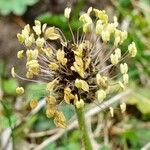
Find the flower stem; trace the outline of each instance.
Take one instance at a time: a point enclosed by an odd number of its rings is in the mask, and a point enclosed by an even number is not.
[[[90,139],[88,134],[87,127],[86,128],[84,113],[83,108],[77,108],[75,107],[78,120],[78,122],[79,126],[83,141],[85,149],[86,150],[92,150],[92,147]]]

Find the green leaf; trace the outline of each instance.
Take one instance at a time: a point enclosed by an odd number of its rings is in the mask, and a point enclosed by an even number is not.
[[[47,116],[44,114],[39,116],[38,115],[38,120],[36,122],[34,128],[36,132],[37,130],[37,132],[46,130],[51,129],[56,127],[53,122],[53,119],[49,119],[45,117]],[[43,116],[44,115],[46,116]]]
[[[9,128],[10,127],[10,123],[7,117],[5,116],[0,116],[0,129],[3,128]],[[11,126],[14,126],[16,122],[17,121],[16,116],[12,115],[11,117],[10,115]]]
[[[9,127],[10,128],[14,126],[16,122],[16,120],[17,120],[15,115],[12,114],[12,109],[11,111],[10,103],[6,100],[1,100],[0,103],[1,101],[0,105],[1,103],[0,107],[1,105],[3,109],[3,115],[0,116],[0,128],[8,128]]]
[[[107,146],[103,146],[98,150],[109,150],[111,149]]]
[[[80,131],[78,130],[76,130],[72,132],[70,136],[70,142],[79,142],[80,140]]]
[[[4,71],[4,63],[1,59],[0,62],[0,75],[1,77]]]
[[[26,96],[28,100],[35,99],[37,99],[38,100],[46,95],[46,84],[38,83],[40,84],[36,83],[31,83],[27,85],[26,90]]]
[[[69,121],[70,118],[71,120],[71,117],[75,114],[74,107],[70,105],[61,105],[60,107],[59,105],[59,110],[63,112],[67,120]]]
[[[20,15],[24,14],[27,8],[27,6],[31,6],[38,2],[38,0],[0,0],[0,11],[2,15],[9,15],[11,12],[15,14],[16,15]]]
[[[24,136],[25,132],[23,131],[26,129],[30,129],[34,124],[38,118],[38,115],[35,115],[31,117],[18,127],[14,129],[14,137],[19,137],[19,138],[23,136]]]
[[[118,0],[118,3],[123,7],[130,7],[131,5],[131,0]]]
[[[141,112],[141,113],[146,114],[150,114],[150,98],[149,100],[150,94],[149,89],[143,88],[145,89],[137,89],[136,87],[136,92],[135,94],[128,97],[128,99],[127,103],[132,105],[136,105],[137,107]]]
[[[135,131],[133,130],[127,130],[123,133],[123,137],[130,140],[134,140],[137,139],[137,136]]]
[[[57,150],[80,150],[81,149],[79,144],[77,143],[68,143],[68,144],[57,148]]]
[[[71,27],[73,31],[77,31],[78,29],[78,28],[82,26],[82,23],[77,19],[72,19],[71,22]],[[81,30],[82,30],[82,29],[81,28]]]
[[[145,128],[135,128],[133,129],[127,130],[121,135],[122,137],[120,138],[123,138],[130,143],[130,149],[137,150],[141,149],[145,144],[149,142],[150,136],[150,131]],[[136,119],[136,124],[139,123],[138,119],[137,121]]]
[[[26,10],[26,5],[25,5],[22,3],[18,3],[18,1],[14,1],[14,3],[12,3],[12,8],[11,8],[13,13],[17,15],[23,14]]]
[[[137,134],[135,130],[126,130],[123,134],[123,138],[125,138],[125,140],[130,142],[132,149],[137,149],[135,148],[139,147],[139,140]]]
[[[3,80],[2,82],[2,86],[3,90],[5,93],[5,94],[12,95],[16,95],[16,88],[18,87],[18,83],[16,79],[11,78],[7,80]]]
[[[142,10],[145,16],[145,18],[147,21],[150,27],[150,17],[149,13],[150,15],[149,9],[150,11],[150,1],[148,0],[140,0],[138,3],[138,5]]]
[[[45,13],[41,15],[37,18],[37,19],[41,21],[43,23],[48,23],[46,24],[51,25],[61,28],[61,30],[65,30],[67,27],[67,19],[63,16],[65,15],[59,14],[61,15],[56,15],[49,13]]]
[[[8,0],[0,0],[0,11],[2,14],[3,15],[8,15],[11,11],[11,5],[10,5]]]
[[[67,148],[65,149],[68,150],[69,149],[80,150],[80,145],[77,143],[69,143]]]
[[[56,150],[56,144],[54,143],[52,143],[48,145],[42,150]]]
[[[38,2],[40,0],[23,0],[22,4],[23,3],[25,5],[31,6]]]
[[[137,106],[138,108],[143,114],[150,114],[150,101],[149,100],[146,100],[145,98],[143,100],[137,103]],[[145,99],[145,100],[144,100]]]
[[[67,37],[69,32],[69,30],[67,20],[64,16],[63,14],[57,15],[49,13],[45,13],[45,14],[40,15],[37,19],[41,21],[43,23],[47,23],[48,25],[55,26],[59,28],[64,32]],[[81,22],[77,19],[72,19],[70,22],[71,27],[73,31],[77,31],[78,28],[81,27]]]
[[[149,142],[150,136],[150,130],[148,130],[145,128],[140,128],[136,131],[137,133],[138,139],[140,146],[141,147],[142,147],[147,143]]]

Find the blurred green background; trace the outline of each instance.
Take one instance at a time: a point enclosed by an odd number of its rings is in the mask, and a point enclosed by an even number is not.
[[[28,23],[33,24],[34,20],[37,19],[44,23],[46,23],[50,26],[56,26],[62,29],[62,30],[68,38],[70,37],[67,26],[67,22],[63,15],[63,11],[67,6],[72,7],[71,27],[75,33],[80,25],[78,17],[81,12],[86,10],[91,6],[100,9],[105,9],[108,13],[110,18],[116,15],[120,24],[120,28],[128,31],[129,35],[128,40],[124,43],[123,47],[126,47],[131,41],[135,41],[138,51],[136,58],[129,62],[130,69],[129,73],[130,77],[130,82],[128,89],[133,91],[125,98],[127,105],[127,110],[125,114],[121,114],[119,111],[115,111],[115,117],[111,118],[106,111],[94,115],[91,119],[91,133],[94,138],[95,149],[104,150],[139,150],[143,148],[148,148],[142,150],[150,150],[150,0],[69,0],[0,0],[0,149],[5,150],[33,150],[41,150],[37,147],[43,142],[54,139],[52,143],[50,141],[41,149],[46,150],[78,150],[82,149],[81,143],[80,134],[76,126],[68,131],[66,130],[57,140],[56,136],[60,130],[55,128],[55,126],[52,121],[46,118],[42,102],[44,86],[31,83],[27,83],[11,78],[10,73],[10,68],[15,65],[19,73],[23,71],[22,65],[16,60],[16,52],[22,48],[17,42],[16,33],[20,32],[24,25]],[[71,124],[74,117],[74,109],[71,107],[62,105],[60,109],[65,113],[69,124]],[[35,113],[30,111],[29,102],[31,98],[39,99],[41,103],[41,109]],[[26,92],[24,96],[17,96],[15,90],[18,85],[25,86]]]

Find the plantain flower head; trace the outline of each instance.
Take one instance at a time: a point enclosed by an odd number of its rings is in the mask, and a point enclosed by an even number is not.
[[[107,96],[111,94],[110,88],[117,85],[116,91],[124,89],[129,80],[128,71],[128,66],[123,58],[128,57],[134,57],[137,52],[134,42],[128,46],[128,53],[123,53],[120,46],[127,38],[127,32],[118,29],[118,24],[116,16],[113,22],[109,22],[108,16],[104,10],[93,9],[91,6],[87,12],[83,13],[79,18],[82,24],[82,30],[79,29],[80,35],[79,33],[76,40],[74,33],[72,35],[72,39],[67,40],[62,31],[56,27],[49,27],[45,24],[42,25],[40,21],[36,20],[34,26],[26,25],[22,31],[23,32],[17,34],[18,42],[26,47],[24,49],[19,51],[17,55],[19,61],[26,60],[25,68],[26,72],[25,77],[19,76],[15,71],[14,67],[12,68],[11,73],[13,77],[17,77],[27,81],[46,83],[46,102],[47,106],[46,114],[48,118],[54,118],[54,122],[57,127],[66,127],[66,120],[64,115],[57,106],[63,102],[69,105],[73,105],[78,108],[84,107],[86,103],[93,103],[96,99],[100,103],[107,98]],[[64,14],[69,21],[71,10],[70,8],[66,8]],[[30,106],[34,109],[38,104],[37,100],[31,100]],[[122,111],[125,111],[125,104],[121,104]],[[18,93],[23,93],[23,89],[17,89]],[[110,111],[113,117],[113,109],[111,106]],[[73,33],[72,30],[69,25],[70,32]],[[120,68],[118,73],[117,71],[118,68]],[[92,39],[93,34],[95,38]]]

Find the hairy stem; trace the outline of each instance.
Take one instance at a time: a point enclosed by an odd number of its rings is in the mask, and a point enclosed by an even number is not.
[[[75,106],[78,121],[79,126],[82,138],[84,144],[85,150],[92,150],[92,147],[90,139],[88,134],[87,127],[86,128],[84,113],[83,108],[76,108]]]

